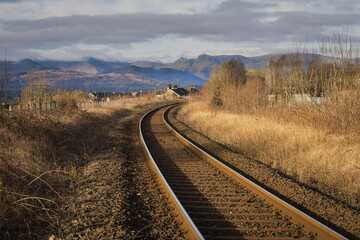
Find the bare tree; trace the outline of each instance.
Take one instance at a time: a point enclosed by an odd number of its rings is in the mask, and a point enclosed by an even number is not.
[[[47,81],[47,73],[44,71],[36,71],[34,72],[28,73],[27,82],[27,86],[22,89],[21,94],[21,103],[24,104],[35,104],[33,103],[39,104],[48,103],[52,101],[52,94],[49,88],[46,79]]]
[[[0,65],[2,71],[1,78],[1,82],[0,97],[1,103],[3,106],[5,105],[7,101],[8,87],[8,69],[6,53],[6,48],[4,52],[5,53],[4,56],[3,66],[1,67]],[[5,85],[5,89],[4,91],[4,87]]]
[[[247,80],[245,66],[240,60],[232,59],[230,61],[222,63],[220,68],[222,80],[225,84],[229,84],[233,86],[238,87],[242,85],[245,85]]]
[[[308,94],[314,97],[329,96],[335,96],[335,101],[340,95],[358,88],[359,84],[358,78],[360,71],[359,57],[360,49],[360,43],[358,39],[345,34],[335,34],[330,38],[324,38],[319,44],[318,54],[313,53],[308,49],[304,49],[300,52],[290,53],[279,58],[271,60],[267,65],[266,74],[266,81],[270,91],[273,95],[280,95],[287,100],[294,94]]]
[[[218,86],[230,85],[236,88],[242,86],[246,84],[247,78],[245,66],[241,61],[236,59],[229,60],[231,61],[221,63],[220,66],[216,65],[214,66],[213,71],[210,77],[209,82]]]

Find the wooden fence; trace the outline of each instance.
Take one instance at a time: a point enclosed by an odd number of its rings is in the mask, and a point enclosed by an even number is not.
[[[146,99],[144,98],[125,98],[123,99],[114,100],[102,101],[96,101],[92,102],[80,103],[77,104],[80,109],[94,108],[98,107],[102,107],[112,105],[116,105],[123,104],[127,102],[131,102],[137,100]],[[56,102],[51,102],[53,103],[36,104],[18,105],[13,106],[9,106],[9,111],[24,110],[50,111],[55,110],[56,110],[57,106]]]
[[[56,106],[56,102],[51,102],[53,103],[35,104],[19,105],[9,106],[9,111],[24,110],[33,110],[44,111],[48,111],[55,110],[57,105]]]
[[[146,98],[141,98],[135,97],[133,98],[127,98],[115,100],[102,101],[98,101],[82,103],[78,103],[78,107],[81,109],[94,108],[98,107],[102,107],[112,105],[116,105],[123,104],[128,102],[132,102],[132,101],[145,99]]]

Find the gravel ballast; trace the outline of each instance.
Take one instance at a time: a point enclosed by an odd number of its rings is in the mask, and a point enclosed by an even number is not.
[[[328,196],[323,194],[316,189],[312,189],[299,183],[294,180],[269,166],[262,163],[254,159],[250,159],[243,155],[230,150],[230,149],[210,139],[204,135],[196,131],[186,124],[186,120],[180,119],[177,114],[179,107],[169,113],[169,119],[178,131],[185,136],[204,149],[209,150],[212,154],[237,171],[246,176],[271,192],[287,201],[314,218],[326,224],[340,233],[352,239],[360,239],[360,215],[359,211]]]
[[[109,140],[108,147],[100,153],[93,156],[91,161],[80,171],[73,198],[64,206],[67,216],[63,221],[62,228],[63,236],[58,236],[64,239],[179,239],[183,239],[184,233],[180,228],[180,223],[176,219],[172,207],[168,204],[155,179],[148,165],[148,161],[140,144],[138,134],[138,122],[142,115],[149,109],[155,107],[154,105],[140,108],[125,117],[110,116],[110,119],[106,127]]]

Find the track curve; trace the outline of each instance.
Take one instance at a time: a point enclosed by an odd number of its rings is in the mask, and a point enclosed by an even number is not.
[[[147,152],[150,156],[153,168],[159,178],[162,185],[168,196],[172,201],[182,221],[190,239],[313,239],[346,239],[320,223],[315,221],[271,194],[267,192],[263,192],[261,188],[227,167],[223,166],[212,157],[186,140],[166,123],[167,110],[172,107],[165,106],[155,109],[144,115],[139,125],[141,137]]]

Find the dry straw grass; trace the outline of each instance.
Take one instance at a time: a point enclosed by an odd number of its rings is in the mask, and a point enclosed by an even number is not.
[[[224,85],[220,87],[210,80],[203,90],[200,97],[184,107],[179,114],[181,118],[196,129],[214,140],[219,142],[275,168],[303,183],[345,201],[354,206],[360,207],[360,183],[358,179],[360,175],[360,114],[360,86],[356,83],[345,89],[327,89],[325,101],[319,104],[294,104],[291,99],[291,95],[285,94],[286,98],[279,96],[281,100],[274,104],[268,104],[268,91],[263,80],[264,73],[251,71],[247,83],[239,87]],[[218,97],[219,88],[222,106],[213,107],[210,103],[214,95],[214,88]],[[359,82],[355,73],[350,81],[354,83]]]
[[[360,207],[360,103],[360,43],[346,34],[339,34],[330,39],[321,41],[318,52],[323,55],[311,54],[305,49],[270,61],[265,71],[253,70],[247,72],[247,82],[241,81],[242,76],[237,76],[240,84],[230,84],[227,80],[232,74],[217,67],[202,91],[201,96],[182,108],[180,115],[183,121],[189,124],[202,133],[219,142],[277,169],[299,181],[346,202],[358,208]],[[295,98],[299,95],[303,97],[321,97],[321,101],[317,103],[298,103]],[[269,93],[276,101],[268,102]],[[213,99],[217,99],[217,106],[212,105]]]
[[[98,108],[86,112],[80,111],[75,108],[65,108],[58,112],[44,113],[24,111],[9,112],[0,108],[0,239],[39,239],[50,233],[61,237],[61,219],[65,216],[61,207],[63,202],[71,199],[72,192],[77,181],[78,170],[91,161],[95,155],[100,153],[111,145],[111,133],[106,124],[136,112],[137,106],[147,104],[150,100],[145,101],[136,101],[120,106],[112,106],[108,108]]]
[[[137,99],[132,99],[128,101],[125,101],[119,104],[115,105],[108,105],[104,107],[98,107],[90,108],[83,110],[89,113],[99,114],[108,115],[112,114],[115,111],[119,109],[123,109],[132,110],[136,109],[138,106],[142,106],[144,105],[157,103],[166,102],[167,100],[160,99],[158,98],[154,98],[153,96],[149,96],[149,97]]]
[[[360,139],[346,134],[331,134],[327,130],[299,124],[297,121],[285,121],[283,116],[281,122],[272,113],[254,114],[236,114],[226,111],[209,109],[207,102],[197,101],[184,106],[180,112],[181,119],[200,132],[220,143],[228,146],[234,150],[256,159],[277,169],[301,182],[330,194],[341,194],[344,199],[354,206],[359,204],[360,190],[360,183],[357,178],[360,174]]]

